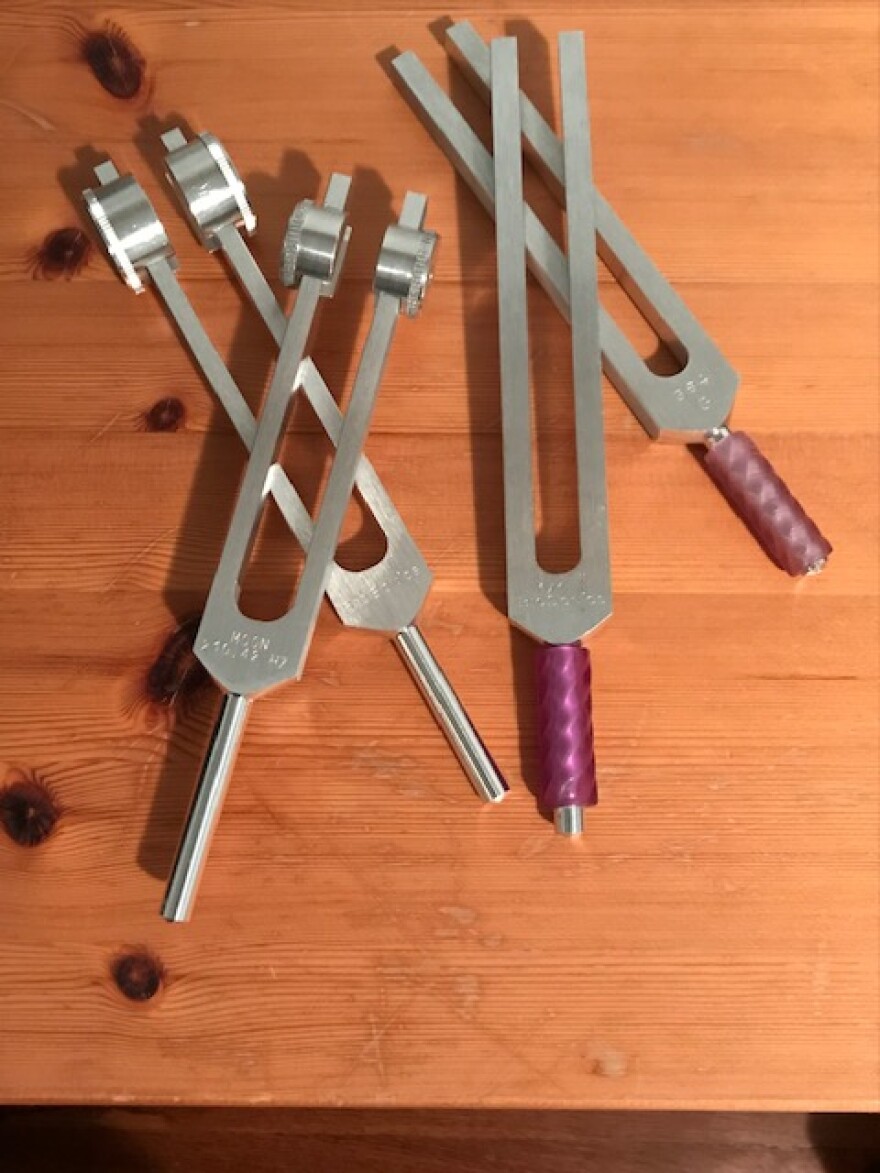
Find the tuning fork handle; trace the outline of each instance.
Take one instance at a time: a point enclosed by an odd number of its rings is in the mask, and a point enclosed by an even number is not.
[[[396,633],[394,642],[400,655],[478,796],[487,802],[498,803],[505,797],[508,787],[462,704],[418,628],[410,624]]]
[[[250,706],[250,698],[228,692],[224,696],[187,816],[172,868],[160,913],[167,921],[181,923],[190,919],[212,840],[221,812],[243,735]]]
[[[832,550],[831,545],[751,438],[742,432],[719,428],[708,434],[704,463],[706,470],[728,502],[775,564],[792,576],[818,573],[823,569]]]
[[[556,829],[563,835],[577,835],[583,830],[583,810],[598,803],[591,697],[591,664],[589,651],[578,643],[557,645],[543,645],[538,648],[535,660],[538,747],[541,767],[539,804],[547,813],[552,812]]]

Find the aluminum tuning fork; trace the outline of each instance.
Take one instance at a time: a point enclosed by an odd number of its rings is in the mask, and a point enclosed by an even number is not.
[[[414,623],[432,577],[371,465],[359,454],[398,313],[417,314],[427,286],[437,237],[423,230],[424,198],[408,195],[399,224],[388,229],[376,269],[373,325],[361,358],[351,405],[359,407],[341,464],[337,458],[344,439],[344,420],[314,364],[303,357],[318,298],[333,292],[347,242],[342,207],[349,183],[345,177],[333,177],[323,209],[304,201],[291,219],[284,256],[285,279],[301,288],[289,324],[235,228],[220,225],[223,218],[252,230],[255,222],[240,180],[216,140],[207,139],[232,205],[225,205],[216,176],[177,171],[178,190],[189,192],[194,223],[213,248],[221,247],[282,349],[272,386],[284,387],[278,371],[291,383],[268,399],[276,404],[272,427],[283,429],[293,390],[300,385],[338,451],[316,524],[274,458],[273,446],[265,437],[261,451],[262,489],[247,494],[247,510],[240,499],[220,573],[196,641],[196,652],[227,692],[197,788],[163,907],[163,915],[172,920],[187,920],[243,730],[250,695],[300,673],[324,588],[345,624],[390,633],[477,790],[487,800],[498,801],[508,789]],[[139,293],[151,281],[206,378],[252,455],[257,446],[258,430],[252,413],[176,280],[174,250],[146,194],[131,176],[120,177],[109,161],[95,170],[100,186],[83,193],[87,208],[123,280]],[[237,607],[237,573],[259,519],[259,505],[270,492],[308,557],[293,610],[275,628],[242,617]],[[377,566],[353,573],[331,561],[351,489],[351,477],[387,537],[387,554]],[[316,535],[322,537],[317,556],[311,553]],[[302,593],[311,558],[306,597]],[[251,488],[260,482],[254,471]]]
[[[360,458],[356,486],[386,538],[386,554],[375,565],[356,572],[333,566],[328,592],[341,621],[350,626],[393,633],[395,645],[479,796],[486,801],[499,802],[508,788],[415,622],[431,585],[432,574],[368,459]],[[211,134],[198,135],[188,141],[178,128],[161,136],[167,151],[165,163],[168,179],[200,242],[211,252],[220,251],[277,344],[281,342],[287,320],[262,272],[242,238],[241,231],[254,232],[257,222],[238,172],[222,144]],[[310,359],[301,371],[303,390],[333,444],[337,442],[343,416]],[[310,519],[306,516],[307,532],[296,534],[305,548],[310,537]]]
[[[589,651],[578,642],[611,615],[611,602],[594,214],[591,187],[591,156],[583,37],[577,32],[559,37],[560,86],[564,144],[568,276],[571,290],[571,326],[579,549],[578,564],[562,574],[543,570],[537,558],[534,519],[525,234],[517,41],[502,37],[491,43],[491,80],[497,256],[508,612],[512,622],[541,643],[536,656],[539,749],[542,767],[540,801],[561,833],[574,836],[583,830],[583,809],[598,802],[591,709],[591,669]]]
[[[832,547],[749,437],[726,426],[738,385],[738,376],[706,331],[598,190],[593,188],[598,254],[647,321],[683,366],[677,374],[662,375],[652,372],[611,316],[600,305],[600,336],[605,373],[651,438],[705,445],[705,467],[725,497],[774,562],[791,575],[816,574],[825,566]],[[495,174],[492,155],[413,52],[402,53],[391,63],[408,101],[490,215],[495,215]],[[525,204],[525,234],[529,268],[567,321],[571,317],[568,266],[562,251],[529,206]],[[566,179],[563,144],[526,95],[520,93],[522,133],[526,150],[558,200],[565,197]],[[483,98],[489,99],[491,86],[490,49],[468,21],[451,25],[445,32],[445,48]]]

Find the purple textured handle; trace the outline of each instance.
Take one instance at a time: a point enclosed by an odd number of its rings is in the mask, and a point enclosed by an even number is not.
[[[591,669],[589,651],[578,644],[540,646],[536,655],[536,673],[538,712],[538,739],[541,764],[541,805],[548,810],[569,806],[592,806],[598,802],[591,704]]]
[[[705,455],[705,466],[716,485],[774,562],[793,577],[821,569],[832,550],[831,546],[751,439],[743,432],[731,432],[710,446]]]

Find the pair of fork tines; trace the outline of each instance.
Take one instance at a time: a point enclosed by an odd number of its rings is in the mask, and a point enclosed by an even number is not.
[[[477,793],[486,801],[501,801],[508,788],[415,623],[430,586],[431,573],[372,466],[362,453],[382,373],[399,316],[417,316],[429,284],[438,236],[424,228],[427,199],[413,192],[406,193],[398,221],[386,230],[374,273],[372,322],[360,354],[348,409],[344,416],[308,354],[319,302],[335,294],[350,234],[345,209],[350,181],[345,175],[332,174],[322,202],[301,201],[291,215],[282,250],[282,282],[298,290],[292,312],[286,317],[242,236],[257,227],[243,182],[223,146],[209,133],[187,140],[179,129],[163,135],[168,179],[198,237],[210,251],[220,251],[280,349],[261,418],[257,421],[177,280],[174,248],[146,193],[131,175],[121,176],[109,160],[95,169],[99,185],[84,192],[86,207],[120,276],[138,293],[151,283],[250,454],[230,527],[195,642],[195,653],[226,691],[174,863],[162,910],[167,920],[188,920],[253,697],[301,674],[324,593],[345,625],[390,634]],[[239,587],[269,494],[307,554],[292,605],[285,614],[269,622],[245,615],[238,604]],[[305,394],[336,450],[318,513],[313,519],[276,458],[296,390]],[[355,486],[385,535],[387,551],[375,565],[353,572],[333,561],[348,502]]]

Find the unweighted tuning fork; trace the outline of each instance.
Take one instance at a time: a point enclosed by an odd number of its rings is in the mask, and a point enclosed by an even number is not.
[[[583,37],[576,32],[559,36],[560,83],[566,183],[567,253],[572,305],[571,332],[579,555],[577,564],[565,572],[548,572],[538,562],[535,536],[526,261],[517,42],[514,38],[499,38],[491,43],[491,78],[495,189],[508,613],[512,622],[541,643],[536,654],[538,739],[542,770],[540,802],[553,816],[557,831],[567,835],[581,834],[585,809],[598,802],[593,740],[590,653],[579,641],[611,616],[611,594],[593,202],[591,191],[591,156]]]
[[[705,445],[704,465],[715,483],[773,561],[791,575],[816,574],[824,568],[832,547],[748,435],[730,430],[727,423],[738,385],[738,376],[709,335],[598,190],[594,188],[597,251],[641,313],[683,364],[680,373],[666,376],[652,372],[611,316],[600,306],[600,334],[605,373],[651,438]],[[491,216],[495,214],[495,180],[492,156],[457,109],[413,52],[405,52],[391,62],[407,98],[451,162]],[[530,207],[525,205],[528,266],[564,317],[570,321],[569,274],[564,254]],[[525,94],[519,94],[524,145],[557,198],[564,199],[565,177],[562,142]],[[483,98],[490,98],[491,73],[489,48],[469,22],[459,22],[446,29],[445,47]]]

